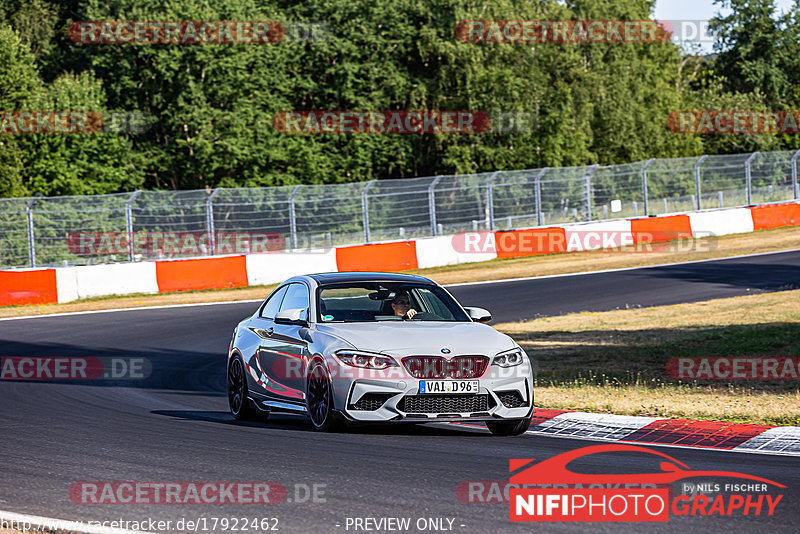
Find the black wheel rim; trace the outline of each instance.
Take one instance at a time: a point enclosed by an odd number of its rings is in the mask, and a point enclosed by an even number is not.
[[[321,366],[318,365],[313,368],[308,380],[308,395],[307,400],[309,416],[314,426],[319,427],[323,426],[327,419],[329,411],[330,389],[329,383]]]
[[[233,359],[228,372],[228,395],[229,403],[232,413],[237,415],[241,412],[244,400],[246,397],[246,383],[241,362],[237,359]]]

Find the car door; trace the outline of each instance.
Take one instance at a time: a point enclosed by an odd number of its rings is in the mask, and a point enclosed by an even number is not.
[[[257,336],[255,344],[248,355],[244,355],[248,369],[247,378],[252,392],[259,397],[276,398],[278,392],[273,392],[270,386],[270,381],[264,367],[266,360],[262,352],[271,349],[274,344],[272,338],[275,326],[274,318],[278,311],[288,288],[287,284],[274,291],[262,306],[259,311],[249,322],[248,328]],[[255,373],[255,377],[250,373]]]
[[[274,313],[291,309],[300,309],[305,310],[301,318],[307,321],[309,309],[309,287],[302,283],[290,283],[287,288],[278,309],[269,311],[272,317],[264,318],[270,322],[270,328],[262,341],[258,354],[260,368],[267,379],[266,386],[267,394],[271,397],[286,401],[305,402],[304,384],[307,359],[307,342],[300,335],[301,326],[274,323]]]

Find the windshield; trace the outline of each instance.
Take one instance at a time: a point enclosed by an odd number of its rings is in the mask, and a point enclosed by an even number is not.
[[[381,282],[359,283],[343,283],[321,287],[318,291],[318,321],[323,323],[346,322],[404,321],[402,320],[425,321],[469,322],[470,320],[450,295],[438,286],[418,284]]]

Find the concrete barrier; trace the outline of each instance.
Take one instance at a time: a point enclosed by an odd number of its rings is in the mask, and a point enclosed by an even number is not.
[[[246,266],[248,285],[265,285],[278,283],[292,276],[304,274],[323,272],[337,272],[336,249],[330,249],[318,249],[305,252],[297,252],[250,254],[246,256]]]
[[[744,208],[737,208],[735,209],[726,209],[689,213],[690,224],[693,237],[706,237],[710,235],[718,236],[732,234],[754,232],[754,224],[751,210]]]
[[[135,263],[105,264],[100,265],[69,267],[56,269],[58,293],[58,302],[67,302],[79,299],[111,295],[123,295],[137,293],[159,293],[159,287],[157,281],[155,261]]]

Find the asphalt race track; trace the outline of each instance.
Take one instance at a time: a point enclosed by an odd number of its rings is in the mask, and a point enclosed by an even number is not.
[[[233,325],[256,307],[254,303],[220,304],[0,321],[0,356],[119,356],[148,358],[153,372],[146,380],[64,382],[0,381],[0,510],[74,520],[240,518],[278,518],[278,532],[354,532],[346,518],[409,517],[414,532],[418,518],[450,518],[453,532],[639,532],[645,528],[650,532],[800,532],[800,457],[675,448],[658,448],[695,469],[736,471],[761,476],[788,486],[774,516],[671,517],[669,523],[589,523],[509,524],[507,504],[460,503],[455,490],[461,481],[507,481],[509,458],[545,458],[595,442],[533,435],[498,439],[482,429],[444,425],[361,428],[340,434],[318,434],[300,417],[273,416],[268,424],[236,423],[228,413],[225,392],[225,355]],[[451,287],[462,304],[487,307],[499,322],[568,312],[678,303],[800,287],[800,251],[718,261],[575,276]],[[69,488],[80,481],[273,481],[288,488],[287,501],[270,505],[78,505],[70,499]],[[586,464],[587,472],[631,473],[652,471],[653,465],[622,455],[600,465]],[[317,502],[302,502],[306,488],[316,484],[323,493]]]
[[[727,259],[623,270],[573,276],[522,280],[499,281],[489,284],[466,284],[447,287],[463,305],[483,306],[491,311],[496,323],[585,311],[606,311],[620,308],[658,306],[746,295],[762,292],[800,288],[800,250],[748,256]]]

